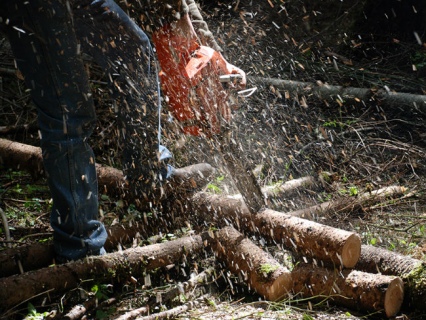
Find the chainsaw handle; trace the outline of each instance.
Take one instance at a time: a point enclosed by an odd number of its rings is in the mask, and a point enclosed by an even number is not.
[[[227,75],[229,75],[230,79],[233,78],[240,78],[241,80],[239,81],[237,86],[243,88],[245,88],[246,84],[246,76],[245,72],[241,69],[233,65],[228,62],[223,58],[223,59],[226,63],[226,67]]]

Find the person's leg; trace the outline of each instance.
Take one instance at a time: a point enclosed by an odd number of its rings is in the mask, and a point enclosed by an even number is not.
[[[76,31],[84,52],[90,55],[94,61],[103,67],[110,81],[112,95],[115,101],[123,150],[123,170],[129,185],[128,191],[132,193],[132,199],[144,198],[155,205],[160,198],[160,188],[164,181],[171,173],[165,161],[160,160],[159,149],[159,100],[159,95],[155,60],[148,37],[113,0],[75,0],[71,2],[76,23]]]
[[[11,44],[18,66],[24,77],[38,110],[40,131],[42,136],[41,143],[45,167],[53,201],[51,222],[54,232],[54,241],[56,254],[64,259],[73,260],[92,254],[98,254],[102,251],[107,235],[103,224],[97,221],[98,211],[98,194],[94,155],[88,143],[95,121],[95,111],[88,84],[88,79],[79,52],[79,47],[75,36],[72,17],[67,7],[67,0],[50,1],[42,0],[37,1],[11,0],[2,2],[0,13],[0,28],[7,36]]]

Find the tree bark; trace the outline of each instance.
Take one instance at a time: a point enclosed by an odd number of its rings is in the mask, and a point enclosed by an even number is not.
[[[251,77],[252,81],[274,86],[280,89],[291,92],[295,96],[300,95],[311,96],[313,95],[322,100],[340,100],[357,99],[365,101],[377,101],[377,103],[389,106],[401,108],[402,107],[409,107],[425,114],[426,112],[426,96],[406,93],[391,92],[383,89],[374,89],[350,87],[328,85],[324,84],[318,84],[288,80],[269,78]]]
[[[20,273],[20,269],[22,266],[23,272],[25,272],[47,266],[53,263],[54,251],[52,242],[46,243],[42,243],[36,242],[29,245],[25,245],[14,248],[10,248],[0,251],[0,278],[9,276]],[[21,264],[21,267],[19,265],[19,260]]]
[[[43,175],[43,165],[41,152],[41,148],[0,138],[0,164],[11,168],[25,170],[32,174],[33,176],[38,178]],[[109,195],[118,195],[123,194],[123,189],[127,188],[123,173],[121,170],[114,168],[97,164],[96,167],[100,192]],[[313,177],[308,176],[299,179],[295,179],[276,186],[270,186],[262,188],[262,193],[267,197],[278,197],[291,194],[300,189],[308,187],[316,187],[317,183]],[[236,195],[235,198],[241,198],[241,195]]]
[[[0,138],[0,164],[4,165],[4,166],[29,172],[34,179],[38,179],[44,175],[43,162],[42,157],[41,148],[8,140]],[[99,188],[107,194],[120,194],[125,183],[124,177],[122,171],[111,167],[107,167],[97,164],[96,167],[98,178]]]
[[[287,214],[294,216],[312,220],[326,213],[331,212],[335,213],[342,212],[348,213],[357,210],[363,210],[367,206],[378,203],[388,197],[403,195],[406,191],[406,188],[399,186],[390,186],[375,190],[370,193],[363,193],[356,197],[348,197],[322,203],[314,206],[290,212]]]
[[[108,279],[109,281],[124,282],[133,275],[135,277],[141,276],[143,271],[156,269],[176,262],[190,254],[201,251],[204,247],[202,236],[195,236],[182,238],[164,243],[134,248],[119,252],[108,254],[104,256],[92,256],[85,259],[60,265],[57,265],[22,274],[0,279],[0,312],[4,311],[13,306],[46,292],[52,292],[56,294],[77,287],[83,279]]]
[[[383,310],[387,317],[394,317],[399,311],[403,302],[404,292],[403,282],[399,277],[374,274],[353,270],[345,270],[341,271],[315,267],[311,265],[301,265],[292,271],[294,294],[301,294],[305,297],[315,297],[322,298],[326,296],[339,305],[346,306],[356,310],[379,311]]]
[[[215,233],[214,238],[211,239],[211,245],[220,260],[224,261],[229,269],[236,275],[241,275],[249,288],[253,289],[261,296],[270,301],[276,301],[285,297],[291,290],[292,283],[290,271],[281,265],[268,253],[260,248],[238,231],[231,227],[225,227]]]
[[[408,307],[414,307],[418,308],[426,305],[426,263],[422,261],[381,248],[368,245],[362,245],[360,258],[355,267],[356,269],[372,273],[379,273],[387,275],[393,275],[401,277],[404,282],[406,295],[405,294],[404,304]]]
[[[274,242],[278,243],[291,250],[320,260],[327,264],[337,265],[349,268],[354,267],[360,255],[361,241],[359,236],[355,233],[346,231],[321,224],[287,214],[267,209],[257,214],[252,215],[244,204],[231,197],[222,197],[215,195],[210,195],[202,193],[198,193],[193,198],[192,204],[198,207],[194,208],[197,218],[204,221],[208,219],[213,221],[220,226],[223,226],[230,222],[238,229],[248,232],[260,233],[264,237]]]
[[[223,226],[226,219],[234,222],[238,229],[256,232],[260,230],[263,236],[275,241],[281,242],[288,248],[327,262],[352,268],[359,256],[360,241],[359,237],[352,233],[322,225],[278,212],[267,210],[259,214],[252,215],[244,204],[236,197],[222,197],[198,194],[193,196],[190,200],[193,204],[198,219],[203,221],[214,221]],[[121,171],[113,168],[97,166],[100,187],[104,185],[107,191],[120,189],[123,184],[124,179]],[[116,232],[121,232],[119,236],[110,233],[111,238],[122,239],[127,237],[133,238],[131,230],[140,230],[147,226],[140,225],[135,228],[116,227]],[[27,146],[1,139],[0,142],[9,146],[8,154]],[[40,149],[35,147],[30,147],[31,154],[37,155]],[[0,157],[6,157],[7,153],[0,146]],[[41,156],[34,157],[41,162]],[[16,163],[20,159],[15,159]]]
[[[40,178],[44,173],[42,160],[41,149],[37,147],[8,140],[0,138],[0,162],[3,166],[21,170],[29,172],[31,176],[35,179]]]
[[[403,281],[398,277],[373,274],[357,271],[334,271],[306,265],[301,266],[289,273],[287,269],[282,267],[269,255],[230,226],[217,232],[213,237],[208,232],[202,235],[183,238],[169,242],[131,249],[103,256],[95,256],[82,260],[39,270],[21,275],[0,279],[0,290],[1,311],[27,300],[51,292],[57,293],[77,287],[82,279],[108,279],[113,282],[124,282],[132,276],[137,277],[147,270],[151,270],[175,263],[189,254],[201,252],[206,243],[211,245],[220,258],[226,262],[231,271],[237,274],[243,274],[246,278],[249,286],[253,287],[259,294],[269,299],[278,299],[289,293],[291,288],[295,294],[301,293],[306,296],[314,296],[326,295],[338,304],[357,309],[376,311],[383,309],[388,317],[393,316],[399,311],[403,298]]]

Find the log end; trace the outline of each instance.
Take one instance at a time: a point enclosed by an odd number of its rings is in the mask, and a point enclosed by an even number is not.
[[[273,281],[268,282],[260,286],[258,285],[257,290],[266,300],[271,301],[277,301],[281,300],[287,296],[291,291],[292,287],[292,283],[293,283],[290,271],[282,267],[275,271],[273,277]],[[263,287],[264,292],[259,292],[260,287]]]
[[[404,284],[401,278],[395,277],[390,283],[387,290],[385,295],[384,306],[385,312],[387,317],[394,317],[400,310],[403,302],[404,296]]]
[[[354,233],[348,237],[342,249],[341,260],[342,258],[342,265],[346,268],[354,268],[360,257],[361,251],[361,239],[359,235]]]

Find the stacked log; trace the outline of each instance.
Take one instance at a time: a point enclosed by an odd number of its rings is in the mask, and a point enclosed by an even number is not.
[[[426,262],[390,251],[385,249],[376,247],[369,245],[362,245],[360,258],[355,267],[356,269],[375,274],[394,275],[399,276],[404,281],[405,293],[404,306],[411,309],[426,305]]]
[[[253,289],[261,296],[270,301],[276,301],[287,297],[292,287],[292,280],[290,271],[276,260],[269,254],[232,227],[225,227],[215,233],[214,237],[210,239],[210,243],[219,259],[225,262],[227,266],[234,274],[241,275],[248,287]]]
[[[186,260],[189,254],[199,253],[207,246],[213,249],[219,259],[234,273],[243,276],[249,286],[266,299],[273,301],[300,294],[311,297],[327,296],[338,304],[358,309],[377,311],[383,310],[388,317],[395,316],[399,310],[403,299],[403,283],[400,277],[380,275],[356,271],[331,269],[301,265],[291,272],[262,249],[232,227],[226,227],[213,234],[209,232],[158,244],[134,248],[101,256],[94,256],[78,261],[46,268],[22,274],[0,279],[0,290],[1,311],[44,294],[57,294],[78,287],[83,279],[106,279],[122,283],[142,277],[145,272]]]
[[[397,315],[400,310],[403,301],[404,293],[404,284],[400,277],[374,274],[348,269],[340,271],[325,268],[315,267],[311,265],[301,265],[292,271],[293,280],[293,289],[295,293],[299,293],[306,297],[328,297],[337,304],[354,309],[371,311],[371,312],[383,310],[387,317],[393,317]]]
[[[270,240],[298,253],[317,259],[327,264],[341,266],[348,268],[354,267],[360,255],[361,241],[359,236],[355,233],[331,227],[276,211],[267,209],[253,216],[246,207],[237,199],[230,197],[223,197],[216,195],[209,195],[204,193],[200,193],[193,197],[193,202],[196,206],[195,211],[197,215],[203,218],[213,220],[217,225],[222,226],[230,222],[239,229],[248,232],[260,233],[262,237]]]
[[[182,258],[186,252],[202,250],[207,243],[215,250],[218,258],[224,261],[231,271],[245,275],[249,285],[262,296],[271,300],[279,299],[289,292],[306,296],[326,295],[337,303],[354,307],[360,307],[370,310],[383,310],[388,317],[398,312],[404,291],[402,279],[413,307],[424,305],[425,278],[424,265],[418,261],[403,262],[406,257],[396,259],[399,263],[395,263],[395,255],[385,250],[379,251],[363,246],[361,251],[360,238],[357,234],[334,228],[280,212],[268,209],[255,214],[250,213],[239,197],[227,197],[197,193],[190,200],[193,216],[200,220],[211,222],[224,229],[218,231],[214,238],[210,234],[180,239],[177,246],[172,242],[128,250],[99,257],[92,257],[81,261],[53,267],[6,278],[0,279],[0,300],[4,308],[52,290],[67,290],[78,285],[80,279],[94,278],[98,273],[103,276],[116,269],[127,276],[169,264]],[[277,262],[260,248],[252,243],[236,230],[226,225],[232,225],[243,232],[260,236],[315,261],[317,265],[311,266],[301,265],[291,272]],[[123,188],[123,177],[121,171],[115,169],[98,167],[101,184],[114,191]],[[120,227],[111,231],[111,240],[115,243],[129,239],[146,226],[134,225],[118,237]],[[17,146],[1,139],[0,152],[3,163],[11,151],[11,146]],[[31,148],[32,159],[40,160],[37,149]],[[261,266],[271,266],[266,278]],[[370,292],[369,299],[364,299],[360,292]],[[8,148],[5,155],[1,149],[3,144]],[[414,287],[409,284],[414,278],[417,282]],[[376,270],[384,274],[373,274]],[[359,271],[348,270],[354,267]]]

